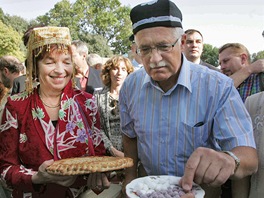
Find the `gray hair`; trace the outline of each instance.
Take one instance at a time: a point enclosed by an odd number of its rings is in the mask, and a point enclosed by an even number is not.
[[[88,55],[88,48],[86,43],[82,41],[78,40],[73,40],[71,44],[75,46],[78,53],[80,54],[84,54]]]
[[[179,41],[177,42],[181,41],[182,36],[184,33],[183,29],[179,27],[175,27],[177,28],[172,28],[174,37],[175,37],[175,39],[179,38]]]

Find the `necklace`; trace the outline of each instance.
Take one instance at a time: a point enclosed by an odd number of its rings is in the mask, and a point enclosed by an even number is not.
[[[54,105],[50,105],[44,102],[44,101],[40,95],[39,93],[39,96],[41,100],[44,105],[45,106],[51,108],[56,108],[60,106],[60,102],[56,105],[52,106]]]

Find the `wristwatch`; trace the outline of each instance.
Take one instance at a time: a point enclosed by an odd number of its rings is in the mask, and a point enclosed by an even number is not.
[[[234,173],[235,173],[240,165],[240,160],[233,152],[229,151],[224,151],[222,152],[232,157],[235,161],[235,166]]]

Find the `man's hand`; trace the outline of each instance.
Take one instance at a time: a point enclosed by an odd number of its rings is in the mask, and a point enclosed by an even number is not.
[[[250,71],[251,73],[255,73],[256,74],[262,72],[264,72],[264,59],[260,59],[256,61],[249,65]]]
[[[200,147],[194,151],[188,160],[185,167],[185,171],[180,183],[183,189],[188,193],[192,188],[193,182],[200,184],[206,184],[212,186],[219,186],[224,183],[228,178],[234,174],[235,167],[235,163],[234,159],[230,156],[224,153],[212,150],[212,149]]]

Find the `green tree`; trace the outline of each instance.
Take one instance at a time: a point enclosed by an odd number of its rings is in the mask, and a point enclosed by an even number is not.
[[[45,15],[37,17],[37,22],[40,24],[58,26],[63,27],[67,27],[71,30],[71,35],[74,40],[78,38],[79,29],[80,27],[79,22],[80,18],[78,16],[78,12],[75,13],[75,11],[73,8],[73,4],[70,3],[69,0],[63,0],[59,2],[48,12]]]
[[[24,19],[22,17],[18,16],[15,15],[11,16],[8,14],[4,14],[1,8],[0,13],[0,18],[3,23],[8,26],[10,26],[15,30],[20,33],[24,33],[25,32],[27,28],[29,23]]]
[[[260,51],[257,53],[253,53],[252,56],[252,62],[253,62],[259,59],[264,59],[264,51]]]
[[[68,0],[63,0],[58,3],[47,13],[43,16],[39,16],[37,19],[39,23],[43,23],[47,25],[65,26],[70,28],[71,34],[73,39],[80,39],[83,35],[87,35],[87,39],[93,39],[87,42],[96,46],[90,48],[100,49],[102,42],[98,45],[93,41],[95,35],[101,36],[103,38],[107,41],[108,51],[111,49],[115,54],[122,54],[127,52],[130,44],[128,38],[131,33],[131,23],[129,17],[130,8],[125,6],[123,7],[119,1],[120,0],[76,0],[76,2],[71,4]]]
[[[100,0],[102,1],[94,0],[77,0],[75,4],[83,5],[84,13],[86,13],[81,20],[81,24],[82,30],[86,30],[90,33],[100,35],[107,39],[108,43],[113,50],[115,54],[121,54],[127,52],[128,48],[128,38],[131,33],[131,23],[129,17],[130,8],[125,6],[121,6],[120,0]]]
[[[12,28],[13,27],[8,26],[1,21],[0,22],[0,56],[7,55],[12,55],[17,57],[20,61],[24,61],[25,57],[25,55],[23,51],[22,52],[21,47],[23,44],[21,39],[22,35]]]
[[[201,58],[204,61],[212,65],[217,66],[219,65],[218,60],[218,48],[211,46],[213,45],[208,44],[204,44],[203,52]]]
[[[94,53],[98,54],[103,57],[109,57],[113,55],[113,53],[108,46],[107,43],[106,39],[104,38],[100,35],[82,34],[80,34],[79,37],[79,39],[87,43],[89,51],[89,53]]]

